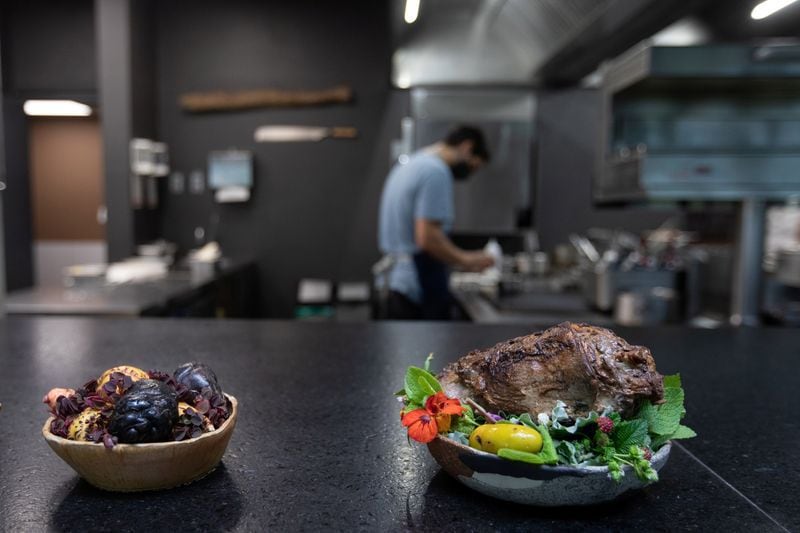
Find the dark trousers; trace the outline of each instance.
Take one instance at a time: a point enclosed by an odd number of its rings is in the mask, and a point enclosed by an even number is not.
[[[392,320],[419,320],[423,318],[422,307],[411,300],[403,294],[395,291],[390,291],[388,297],[387,306],[386,310],[387,314],[386,318]]]
[[[387,314],[386,318],[392,320],[450,320],[453,318],[452,313],[452,306],[448,303],[443,303],[437,306],[430,306],[426,308],[417,304],[408,298],[404,294],[394,291],[390,291],[387,303]]]

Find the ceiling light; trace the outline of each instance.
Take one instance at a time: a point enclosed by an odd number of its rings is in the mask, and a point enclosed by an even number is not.
[[[416,21],[418,16],[419,10],[420,0],[406,0],[405,8],[404,19],[406,23],[410,24]]]
[[[796,0],[765,0],[755,6],[751,12],[751,17],[756,20],[764,19],[769,16],[795,2]]]
[[[23,109],[26,115],[31,116],[89,116],[93,113],[91,109],[88,105],[72,100],[26,100],[23,105]]]

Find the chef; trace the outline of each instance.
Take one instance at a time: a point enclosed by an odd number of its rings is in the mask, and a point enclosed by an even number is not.
[[[477,273],[493,265],[492,257],[480,251],[465,250],[455,245],[447,235],[454,218],[453,180],[464,180],[490,160],[484,136],[479,129],[465,125],[454,128],[444,139],[411,155],[404,164],[397,163],[389,173],[382,192],[379,217],[379,246],[389,267],[384,274],[388,289],[385,313],[390,319],[414,319],[445,320],[451,318],[452,299],[449,289],[449,267]]]

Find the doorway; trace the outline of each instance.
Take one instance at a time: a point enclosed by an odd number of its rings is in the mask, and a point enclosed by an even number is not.
[[[33,235],[34,283],[39,286],[61,286],[63,282],[63,269],[71,265],[107,262],[107,250],[103,214],[102,144],[99,120],[93,117],[29,117],[29,146]]]

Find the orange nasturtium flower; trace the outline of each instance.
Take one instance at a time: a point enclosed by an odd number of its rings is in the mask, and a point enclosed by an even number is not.
[[[454,415],[459,416],[463,414],[463,408],[459,400],[454,398],[448,398],[441,390],[428,398],[425,404],[425,408],[433,415]]]
[[[458,399],[449,398],[441,391],[429,397],[425,404],[425,408],[416,409],[401,416],[401,423],[408,428],[409,437],[424,444],[430,442],[436,437],[437,433],[449,431],[451,422],[451,415],[461,415],[464,411]]]
[[[420,408],[404,414],[401,420],[403,426],[408,427],[408,434],[410,438],[422,443],[427,443],[432,441],[436,436],[438,432],[438,427],[435,418],[426,409]]]

